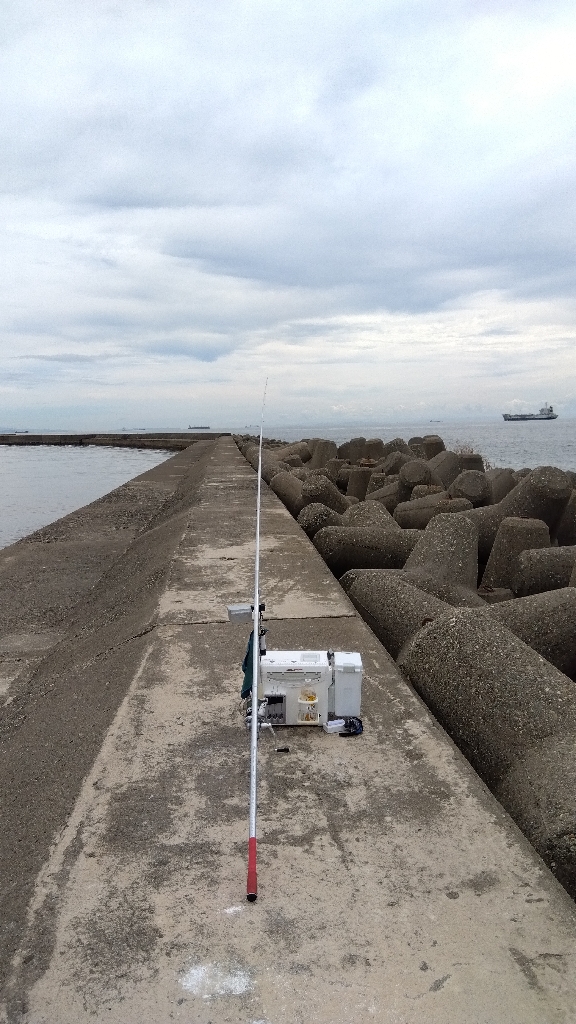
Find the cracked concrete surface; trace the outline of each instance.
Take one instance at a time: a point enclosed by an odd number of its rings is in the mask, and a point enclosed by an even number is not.
[[[312,729],[283,730],[291,752],[278,755],[266,733],[260,740],[259,835],[259,898],[253,905],[245,901],[249,747],[239,711],[240,669],[248,628],[225,623],[225,602],[251,598],[255,476],[228,437],[216,444],[161,596],[156,624],[134,658],[132,680],[66,824],[37,879],[24,934],[5,993],[3,1019],[11,1024],[71,1024],[96,1019],[118,1024],[178,1021],[197,1024],[360,1024],[571,1024],[576,1016],[576,917],[573,903],[398,672],[390,657],[358,616],[304,534],[268,489],[264,492],[262,584],[269,610],[269,645],[280,649],[337,647],[360,650],[364,661],[363,736],[345,741]]]

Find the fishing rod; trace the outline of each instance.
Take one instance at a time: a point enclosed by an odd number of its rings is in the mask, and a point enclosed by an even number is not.
[[[256,828],[257,806],[257,766],[259,722],[258,715],[258,689],[260,673],[260,639],[262,610],[260,606],[259,581],[260,561],[260,529],[262,450],[264,413],[268,379],[266,378],[263,397],[260,429],[257,481],[255,561],[253,619],[251,722],[250,755],[250,790],[247,888],[247,901],[254,902],[257,897],[257,841]]]

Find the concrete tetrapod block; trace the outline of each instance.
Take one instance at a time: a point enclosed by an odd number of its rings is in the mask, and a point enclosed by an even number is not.
[[[429,622],[448,611],[450,604],[408,583],[406,572],[391,570],[351,570],[340,581],[358,611],[394,659],[398,658],[404,644]],[[479,615],[493,615],[519,638],[572,680],[576,674],[576,589],[565,588],[560,590],[506,602],[478,611]]]
[[[446,449],[444,442],[440,436],[435,434],[424,435],[422,442],[425,453],[425,457],[429,460],[436,456]]]
[[[576,546],[567,546],[533,550],[525,550],[518,555],[516,566],[510,585],[513,592],[517,597],[523,597],[569,586],[571,577],[576,561]]]
[[[448,496],[440,501],[436,507],[434,515],[445,514],[453,514],[466,511],[472,508],[472,504],[467,498],[460,498]]]
[[[424,485],[441,484],[440,479],[434,476],[433,470],[428,462],[422,459],[414,459],[403,464],[399,471],[399,481],[410,494],[415,486]]]
[[[312,539],[319,530],[326,526],[337,526],[341,525],[341,516],[332,509],[318,502],[314,502],[304,507],[297,518],[298,523],[311,539]]]
[[[541,519],[549,526],[551,538],[553,537],[570,497],[572,489],[569,479],[564,472],[554,467],[544,466],[533,470],[500,502],[499,510],[504,510],[507,515],[524,516]]]
[[[348,464],[343,459],[333,458],[326,463],[324,470],[328,475],[332,482],[336,484],[338,479],[339,473],[343,466]]]
[[[336,512],[341,514],[349,507],[349,503],[346,497],[340,491],[327,477],[312,475],[302,484],[302,499],[305,504],[314,503],[320,503],[332,509]]]
[[[312,456],[311,450],[308,444],[304,441],[299,441],[276,449],[275,452],[276,457],[280,460],[284,459],[287,455],[296,455],[305,463],[309,462]]]
[[[426,460],[427,458],[422,437],[418,436],[413,436],[408,441],[408,445],[416,457]]]
[[[398,662],[403,672],[566,888],[576,895],[576,762],[573,751],[576,743],[576,705],[573,682],[496,620],[493,611],[480,615],[472,609],[454,609],[424,627],[405,647]]]
[[[449,486],[448,491],[451,497],[456,498],[464,498],[470,501],[473,507],[480,507],[492,504],[492,491],[490,483],[483,471],[471,469],[464,469]]]
[[[387,573],[396,574],[401,573],[401,570],[373,569],[350,569],[340,577],[338,581],[341,587],[348,593],[356,581],[360,579],[365,575],[373,572],[382,573]]]
[[[324,467],[329,460],[337,457],[337,445],[333,441],[322,439],[318,439],[315,444],[312,456],[309,465],[311,469]]]
[[[372,467],[357,466],[353,466],[348,480],[347,495],[357,497],[360,502],[365,498],[368,485],[373,472]]]
[[[463,514],[477,526],[479,535],[479,553],[482,561],[487,562],[498,529],[503,519],[511,516],[524,517],[543,520],[549,528],[552,539],[569,499],[572,489],[568,478],[565,473],[553,467],[539,467],[534,470],[506,495],[498,504],[472,510]]]
[[[446,491],[442,490],[419,498],[407,500],[397,503],[394,509],[394,517],[402,528],[424,529],[435,515],[439,504],[449,497]]]
[[[243,453],[245,458],[253,468],[258,464],[259,446],[252,443],[250,443],[245,446]]]
[[[377,460],[383,457],[384,453],[384,442],[379,438],[371,438],[366,441],[364,452],[362,458],[371,459]]]
[[[336,482],[339,489],[345,494],[347,490],[348,482],[353,466],[349,463],[345,463],[340,470]]]
[[[303,484],[293,473],[287,472],[280,472],[274,476],[270,484],[272,490],[284,504],[293,517],[297,519],[299,514],[308,502],[304,501],[302,495]]]
[[[380,502],[370,500],[366,500],[351,507],[344,512],[341,518],[341,525],[346,526],[374,526],[396,530],[400,529],[393,517]]]
[[[515,485],[521,482],[524,478],[530,474],[532,470],[527,467],[525,467],[518,470],[513,471],[513,476]]]
[[[454,452],[444,450],[429,460],[429,464],[437,478],[435,482],[442,482],[447,489],[461,472],[461,459],[459,455]]]
[[[348,460],[352,463],[356,463],[363,457],[366,443],[366,438],[362,437],[356,437],[344,443],[338,447],[337,457]]]
[[[477,532],[473,524],[463,525],[466,521],[462,516],[437,515],[420,535],[420,539],[405,563],[404,572],[407,581],[452,605],[475,607],[486,607],[477,594],[478,555],[477,550]]]
[[[402,466],[406,463],[414,460],[413,453],[401,452],[394,450],[386,455],[386,457],[377,464],[376,471],[387,475],[398,474]]]
[[[405,572],[392,570],[366,570],[347,573],[341,582],[358,611],[395,660],[405,643],[430,621],[450,610],[450,604],[408,583]],[[576,673],[576,589],[565,588],[560,590],[506,602],[478,611],[479,615],[493,615],[525,643],[573,680]]]
[[[407,455],[409,458],[413,458],[413,453],[409,446],[406,443],[403,438],[397,437],[390,441],[383,444],[382,454],[381,454],[380,459],[384,459],[391,453],[396,452]]]
[[[481,583],[481,588],[510,588],[513,575],[516,570],[518,555],[525,550],[551,547],[548,527],[542,520],[507,517],[500,523]]]
[[[499,587],[500,588],[478,588],[478,596],[480,596],[487,605],[491,605],[515,599],[511,589]]]
[[[435,494],[446,493],[444,489],[443,485],[437,485],[418,485],[413,488],[410,498],[410,500],[415,500]]]
[[[262,472],[261,474],[266,483],[270,484],[273,478],[277,473],[290,471],[292,467],[289,464],[271,459],[262,459]],[[257,457],[253,468],[257,471],[258,465],[258,460]]]
[[[303,467],[304,473],[304,479],[311,479],[314,477],[322,477],[332,482],[332,479],[329,471],[325,467],[319,468],[309,468],[307,465]]]
[[[366,498],[374,491],[379,490],[383,487],[387,486],[391,481],[388,475],[381,472],[375,471],[371,475],[366,492]]]
[[[400,500],[400,486],[397,480],[375,491],[371,491],[368,496],[371,500],[380,502],[389,512],[393,513]]]
[[[485,471],[484,461],[481,455],[477,453],[466,453],[460,455],[462,471],[469,470],[475,470],[484,473]]]
[[[557,538],[558,544],[563,546],[576,544],[576,490],[573,489],[570,497],[560,521],[557,530]]]
[[[358,569],[352,569],[343,574],[339,579],[339,583],[346,593],[350,590],[354,583],[363,575],[370,572],[377,571],[375,572],[396,571],[394,570],[380,570]]]
[[[518,637],[544,657],[560,671],[574,680],[576,676],[576,588],[566,587],[561,589],[509,601],[491,606],[490,613],[494,615]]]
[[[508,468],[496,468],[486,471],[486,476],[490,483],[492,494],[492,504],[498,504],[516,485],[518,481],[515,481],[513,471]]]
[[[245,457],[254,470],[257,471],[259,462],[259,447],[251,445],[247,450]],[[277,459],[271,457],[269,453],[263,450],[262,455],[262,465],[269,467],[273,474],[275,469],[277,469],[279,464]],[[289,469],[288,464],[284,464],[287,469]]]
[[[314,536],[314,544],[333,574],[338,578],[351,569],[401,569],[420,536],[418,531],[404,531],[378,527],[325,527]]]
[[[357,573],[353,580],[351,572],[346,574],[347,579],[341,581],[355,607],[393,658],[397,658],[405,644],[429,622],[451,610],[450,606],[445,602],[407,582],[403,574],[390,570],[369,570]]]

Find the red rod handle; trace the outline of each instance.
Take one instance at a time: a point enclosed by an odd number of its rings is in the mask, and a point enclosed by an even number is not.
[[[248,840],[248,863],[247,886],[247,900],[251,902],[255,901],[257,897],[257,870],[256,866],[257,854],[257,839],[253,837]]]

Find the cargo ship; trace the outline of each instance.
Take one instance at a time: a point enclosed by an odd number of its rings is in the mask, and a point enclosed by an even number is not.
[[[558,418],[558,414],[554,413],[552,406],[544,405],[537,414],[531,413],[524,413],[516,414],[504,413],[503,417],[505,421],[521,421],[544,420],[553,420]]]

